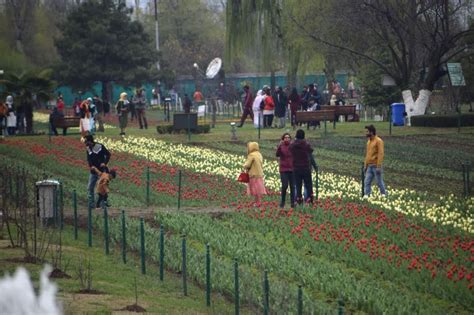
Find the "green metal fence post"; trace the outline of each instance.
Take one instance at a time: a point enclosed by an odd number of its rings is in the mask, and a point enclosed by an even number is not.
[[[144,222],[144,218],[141,218],[140,221],[140,241],[141,247],[140,245],[141,263],[141,272],[142,274],[146,274],[145,255],[145,239]]]
[[[392,108],[393,107],[389,106],[388,116],[389,126],[389,135],[392,135]]]
[[[327,122],[328,121],[324,120],[324,134],[327,135]]]
[[[319,200],[319,166],[316,166],[316,194],[315,198],[316,196],[316,201]]]
[[[20,202],[20,181],[19,168],[17,167],[15,179],[16,179],[15,183],[16,201],[15,199],[16,208],[19,208]]]
[[[190,115],[188,112],[187,117],[187,127],[188,141],[192,140],[191,139],[190,121]]]
[[[128,263],[127,262],[126,253],[126,225],[125,210],[121,210],[122,236],[122,259],[124,264]]]
[[[187,296],[187,278],[186,259],[186,235],[182,235],[182,272],[183,288],[183,292],[184,296]]]
[[[235,258],[234,261],[234,293],[235,311],[235,315],[239,315],[240,313],[240,307],[239,288],[239,270],[237,258]]]
[[[183,171],[179,170],[178,177],[178,210],[180,210],[181,202],[181,192],[182,176],[182,172]]]
[[[64,228],[64,197],[63,184],[64,183],[60,182],[59,187],[59,211],[60,225],[60,229],[63,230]]]
[[[467,190],[467,196],[469,197],[471,194],[470,177],[470,162],[467,162],[466,169],[466,174]]]
[[[159,266],[160,280],[163,281],[164,277],[164,231],[162,223],[160,226],[160,247]]]
[[[461,164],[462,168],[462,172],[463,188],[463,196],[466,197],[467,197],[467,190],[466,173],[466,167],[464,163]]]
[[[104,202],[103,210],[104,218],[104,234],[105,250],[105,254],[108,255],[109,255],[109,233],[108,216],[108,212],[107,207]]]
[[[261,133],[261,117],[260,113],[256,113],[258,114],[258,138],[260,141]]]
[[[297,309],[297,313],[298,315],[302,315],[303,313],[303,297],[302,286],[300,285],[298,285],[298,294]]]
[[[76,190],[73,190],[73,202],[74,220],[74,239],[77,240],[78,238],[78,221],[77,204],[77,194]]]
[[[339,297],[338,302],[338,315],[344,315],[344,306],[345,304],[342,297],[343,296]]]
[[[263,288],[264,290],[263,309],[264,309],[263,313],[264,315],[268,315],[269,313],[269,288],[268,275],[268,271],[266,270],[265,269],[264,274]]]
[[[210,247],[208,243],[206,245],[206,305],[209,306],[211,305],[211,278],[210,259]]]
[[[457,123],[458,133],[460,133],[461,127],[461,116],[462,116],[460,107],[459,106],[458,104],[457,113],[458,111]]]
[[[147,166],[146,175],[146,203],[148,207],[150,204],[150,171],[149,166]]]
[[[89,196],[88,209],[88,246],[91,247],[92,247],[92,203],[91,196]]]

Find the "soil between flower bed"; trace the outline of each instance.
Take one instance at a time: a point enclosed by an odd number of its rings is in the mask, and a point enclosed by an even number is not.
[[[5,261],[15,263],[21,263],[36,264],[41,263],[41,260],[35,257],[31,256],[27,256],[25,257],[9,258],[5,259]]]
[[[49,274],[49,278],[57,278],[55,279],[61,278],[70,279],[71,277],[71,276],[61,270],[57,268],[56,268]]]
[[[81,294],[85,294],[100,295],[107,294],[104,292],[93,289],[82,289],[78,291],[75,293]]]
[[[146,312],[146,309],[136,304],[132,304],[134,305],[129,305],[119,310],[120,311],[125,311],[141,313]]]

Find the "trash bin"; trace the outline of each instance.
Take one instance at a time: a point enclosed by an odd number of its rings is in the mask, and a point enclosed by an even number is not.
[[[58,202],[60,182],[56,180],[48,179],[50,180],[45,180],[36,182],[37,200],[37,215],[40,219],[43,225],[53,225],[54,223],[59,224],[59,202]]]
[[[405,104],[401,103],[393,103],[392,105],[391,103],[392,113],[392,124],[395,126],[404,126],[404,120]]]

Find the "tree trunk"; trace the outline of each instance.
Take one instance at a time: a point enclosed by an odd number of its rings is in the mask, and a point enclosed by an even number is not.
[[[272,91],[273,91],[276,85],[276,83],[275,70],[272,69],[270,73],[270,83]]]
[[[102,89],[102,100],[105,101],[111,101],[111,100],[108,88],[109,88],[109,82],[107,81],[101,81]]]
[[[296,48],[290,46],[289,51],[289,62],[287,74],[287,84],[288,84],[290,88],[296,87],[297,85],[297,74],[299,66],[300,58],[300,50]]]
[[[418,96],[416,100],[414,100],[412,94],[411,90],[406,90],[402,91],[402,95],[405,105],[405,109],[409,119],[413,116],[416,116],[425,114],[426,109],[429,103],[432,92],[431,90],[421,89]]]

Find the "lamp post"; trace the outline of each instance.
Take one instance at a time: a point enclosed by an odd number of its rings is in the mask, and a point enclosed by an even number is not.
[[[154,0],[154,9],[155,23],[155,27],[156,45],[156,49],[158,53],[160,49],[159,46],[159,37],[158,18],[158,13],[157,4],[157,0]],[[157,63],[157,70],[160,70],[160,64],[158,60]]]

